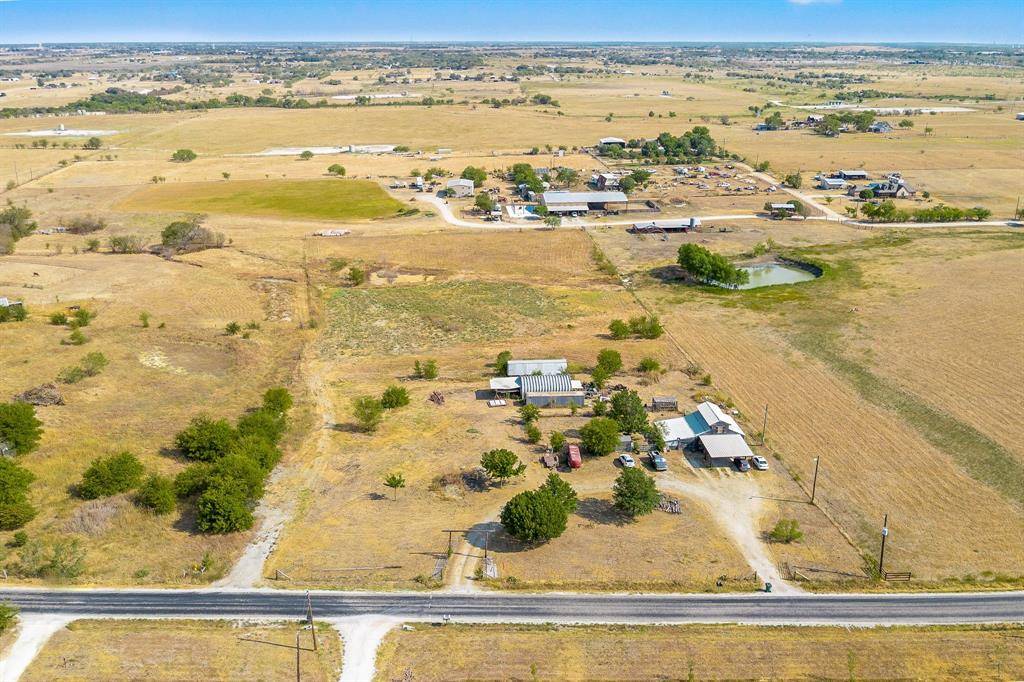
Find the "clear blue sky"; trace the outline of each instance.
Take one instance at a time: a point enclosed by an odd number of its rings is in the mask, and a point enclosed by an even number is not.
[[[682,41],[947,42],[1024,44],[1024,0],[465,0],[0,0],[0,43],[135,41]]]

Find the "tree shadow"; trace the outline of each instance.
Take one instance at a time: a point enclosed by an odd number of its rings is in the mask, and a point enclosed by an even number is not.
[[[476,524],[470,528],[466,535],[467,544],[478,550],[477,554],[481,556],[486,546],[488,552],[503,553],[514,553],[526,551],[533,549],[539,545],[522,542],[514,538],[506,532],[500,522],[494,521],[489,521]]]
[[[371,492],[366,495],[367,499],[375,501],[386,500],[391,500],[392,498],[384,494],[377,492]]]
[[[616,509],[610,500],[589,497],[578,500],[576,515],[595,524],[622,526],[627,524],[628,518]]]
[[[677,265],[673,264],[653,268],[647,272],[653,278],[663,283],[670,284],[682,283],[688,281],[685,271]]]
[[[190,500],[183,504],[179,504],[178,508],[181,512],[179,517],[173,524],[173,529],[191,534],[199,534],[196,524],[197,512],[194,504]]]

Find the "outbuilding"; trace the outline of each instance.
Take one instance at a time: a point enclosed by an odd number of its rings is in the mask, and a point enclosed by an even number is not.
[[[839,170],[834,176],[847,180],[866,180],[869,176],[866,170]]]
[[[559,359],[541,359],[519,360],[512,359],[508,361],[506,374],[510,377],[539,374],[544,375],[563,374],[567,372],[568,365],[566,359],[561,358]]]
[[[585,394],[581,382],[573,381],[570,375],[566,374],[537,375],[532,374],[518,377],[522,397],[525,402],[540,407],[566,407],[572,405],[583,406]]]
[[[626,141],[622,139],[614,137],[604,137],[599,140],[599,146],[617,146],[624,149],[626,145]]]
[[[819,181],[818,189],[831,190],[843,189],[847,184],[846,180],[839,178],[822,177]]]
[[[652,398],[651,410],[656,411],[663,411],[667,410],[676,411],[678,410],[678,399],[674,396],[656,396]]]
[[[585,213],[591,210],[606,210],[626,207],[628,200],[626,196],[622,191],[573,192],[568,191],[544,191],[541,196],[541,203],[552,213],[560,214],[571,213]]]
[[[446,182],[446,189],[449,196],[457,198],[469,197],[473,195],[476,186],[472,180],[460,178],[456,178]]]

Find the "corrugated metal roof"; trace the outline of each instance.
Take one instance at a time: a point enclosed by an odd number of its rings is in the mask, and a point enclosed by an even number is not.
[[[452,179],[447,182],[447,187],[466,186],[474,187],[474,181],[469,179],[458,178]]]
[[[607,203],[627,203],[627,197],[623,192],[612,191],[579,192],[559,191],[550,191],[542,193],[542,201],[546,206],[568,204]]]
[[[752,457],[753,453],[741,435],[735,434],[707,434],[699,437],[700,442],[710,457],[714,459],[730,459],[736,457]]]
[[[731,431],[741,434],[744,434],[733,418],[722,410],[718,405],[709,401],[705,401],[698,405],[697,411],[708,425],[712,428],[715,424],[724,423],[728,425]]]
[[[550,374],[548,375],[525,375],[520,377],[520,383],[524,397],[530,394],[554,392],[571,392],[573,389],[570,375],[566,374]]]
[[[531,375],[539,372],[544,375],[565,373],[567,368],[567,360],[563,358],[555,359],[509,360],[506,373],[509,376],[514,376]]]

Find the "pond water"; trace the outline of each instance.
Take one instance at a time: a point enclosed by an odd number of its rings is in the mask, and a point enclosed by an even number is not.
[[[749,283],[736,287],[743,290],[785,284],[791,284],[815,279],[816,275],[811,272],[795,267],[778,263],[769,263],[741,268],[749,273]]]

